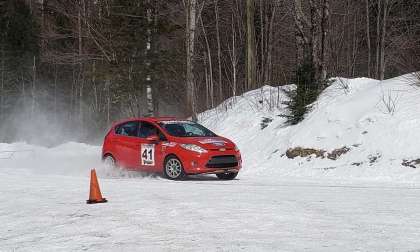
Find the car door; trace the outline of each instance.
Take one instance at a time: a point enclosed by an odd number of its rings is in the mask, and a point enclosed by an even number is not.
[[[139,138],[141,139],[140,154],[140,166],[142,170],[153,172],[160,172],[162,168],[163,158],[162,148],[162,144],[166,139],[165,137],[155,125],[149,122],[141,121],[139,131]],[[157,135],[160,139],[157,141],[150,141],[146,139],[149,137],[153,135]]]
[[[122,124],[116,127],[116,137],[114,141],[116,157],[120,165],[127,168],[136,169],[140,168],[139,165],[139,147],[141,143],[141,139],[138,137],[139,125],[139,121],[130,121]]]

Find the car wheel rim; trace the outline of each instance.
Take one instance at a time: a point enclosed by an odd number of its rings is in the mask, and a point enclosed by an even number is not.
[[[176,159],[171,159],[166,163],[166,167],[165,167],[167,175],[171,178],[177,178],[181,175],[182,171],[182,167],[180,161]]]

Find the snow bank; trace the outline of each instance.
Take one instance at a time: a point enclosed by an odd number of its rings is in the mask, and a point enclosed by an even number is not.
[[[304,120],[296,126],[285,126],[285,119],[279,116],[286,113],[284,105],[270,107],[270,101],[277,100],[284,101],[288,99],[281,89],[268,86],[246,93],[242,96],[229,99],[222,105],[199,116],[201,122],[216,132],[233,139],[242,151],[244,162],[243,176],[288,176],[310,178],[322,178],[349,179],[353,178],[385,181],[420,182],[420,166],[416,169],[402,165],[403,160],[420,159],[420,89],[414,86],[411,74],[400,77],[382,81],[364,78],[349,79],[335,78],[333,83],[324,91]],[[334,161],[327,158],[301,157],[290,159],[285,156],[287,149],[296,147],[313,148],[329,152],[345,146],[351,150]],[[261,122],[265,118],[272,120],[265,129],[261,129]],[[294,88],[290,85],[282,88]]]

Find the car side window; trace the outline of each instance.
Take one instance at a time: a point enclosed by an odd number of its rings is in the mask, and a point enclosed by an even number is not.
[[[150,123],[146,122],[141,122],[138,136],[142,138],[146,138],[153,135],[157,135],[158,133],[158,131],[156,127]]]
[[[153,135],[158,135],[160,140],[165,141],[167,140],[163,133],[155,126],[153,124],[146,122],[141,122],[140,125],[139,132],[138,136],[142,138],[146,138]]]
[[[118,126],[117,127],[115,133],[118,135],[128,136],[132,136],[136,137],[138,135],[139,123],[138,121],[130,121],[132,122],[127,122]]]

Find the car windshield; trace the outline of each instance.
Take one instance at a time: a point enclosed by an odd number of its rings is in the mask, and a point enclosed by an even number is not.
[[[166,132],[172,136],[179,137],[212,137],[217,136],[217,135],[213,133],[213,132],[201,125],[191,121],[163,121],[158,124],[166,131]]]

